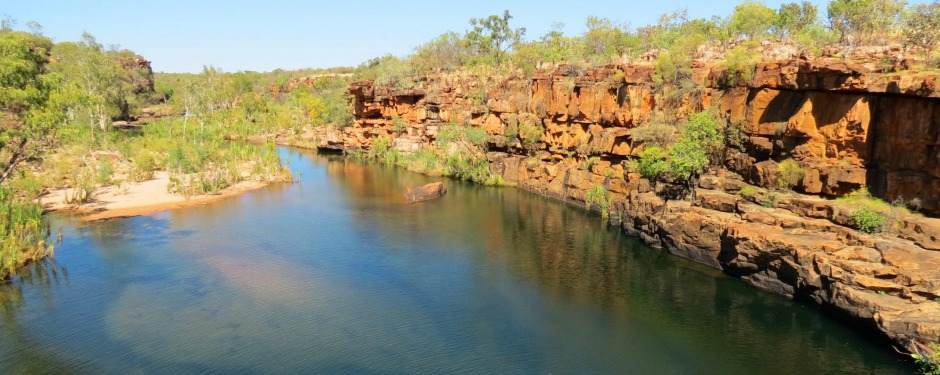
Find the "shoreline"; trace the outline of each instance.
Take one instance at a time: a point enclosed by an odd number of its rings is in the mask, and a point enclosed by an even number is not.
[[[85,222],[127,217],[141,216],[168,210],[201,205],[239,195],[268,186],[271,182],[251,181],[243,181],[221,190],[218,194],[201,195],[193,196],[188,199],[180,195],[168,192],[167,187],[170,181],[168,172],[157,171],[152,179],[138,183],[124,184],[119,188],[113,185],[97,189],[91,202],[76,205],[64,203],[66,195],[71,193],[74,189],[62,189],[54,190],[40,197],[40,202],[45,213],[52,212],[70,212],[80,215],[76,219]]]

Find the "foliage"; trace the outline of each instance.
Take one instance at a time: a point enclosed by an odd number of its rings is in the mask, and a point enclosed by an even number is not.
[[[611,202],[611,198],[609,192],[600,184],[596,185],[585,193],[585,203],[588,209],[594,206],[598,207],[605,219],[608,215],[608,208]]]
[[[793,159],[786,159],[779,164],[776,170],[776,184],[779,189],[789,189],[793,186],[797,185],[802,179],[805,173],[803,168]]]
[[[578,45],[581,50],[581,57],[586,60],[596,63],[603,63],[613,58],[629,54],[638,46],[640,42],[639,37],[631,32],[628,25],[615,23],[607,18],[602,18],[591,16],[586,21],[586,30],[580,39]]]
[[[912,356],[916,363],[920,368],[920,373],[924,375],[940,375],[940,344],[936,343],[930,343],[928,348],[926,350],[922,349],[917,350]]]
[[[631,136],[633,141],[644,143],[648,143],[663,148],[669,147],[673,143],[674,143],[678,135],[675,126],[659,121],[652,121],[633,129]]]
[[[385,86],[389,86],[404,89],[411,89],[415,84],[411,77],[415,72],[415,68],[407,61],[389,54],[381,57],[370,59],[359,66],[356,70],[356,74],[359,79],[373,79],[376,85]]]
[[[708,164],[708,156],[706,150],[700,143],[689,137],[682,137],[673,146],[669,152],[669,172],[672,177],[678,181],[687,182],[691,186],[693,180],[704,171]]]
[[[63,88],[65,103],[70,121],[105,130],[109,129],[112,117],[129,118],[132,112],[146,100],[142,95],[149,85],[149,80],[145,76],[150,72],[137,69],[125,69],[120,62],[137,57],[129,51],[105,51],[92,35],[84,33],[80,42],[64,42],[56,44],[51,51],[54,63],[50,64],[50,70],[64,77]]]
[[[905,18],[903,34],[907,45],[920,47],[929,52],[935,50],[940,43],[940,1],[935,1],[930,4],[917,4],[912,7]]]
[[[882,226],[884,225],[887,219],[884,215],[868,207],[864,207],[852,212],[851,215],[856,225],[861,232],[872,234],[881,231]]]
[[[749,186],[744,186],[746,187],[742,187],[738,192],[738,196],[739,195],[745,198],[752,198],[756,196],[759,192],[758,191],[755,187]]]
[[[876,198],[865,188],[861,188],[851,193],[837,199],[841,206],[845,207],[851,210],[850,216],[854,219],[859,230],[868,233],[872,233],[892,230],[895,225],[902,217],[910,215],[910,212],[902,205],[893,205],[880,199]]]
[[[43,37],[5,29],[0,31],[0,183],[6,181],[23,161],[39,155],[51,144],[54,126],[61,118],[61,112],[57,110],[55,104],[57,96],[58,76],[43,74],[48,63],[48,52],[52,45],[51,41]]]
[[[535,152],[538,144],[544,132],[544,126],[540,123],[538,123],[523,121],[518,126],[519,137],[523,146],[530,154]]]
[[[829,2],[827,10],[831,29],[839,33],[841,43],[853,46],[880,43],[884,43],[889,40],[899,24],[901,15],[905,2],[897,0],[834,0]]]
[[[471,53],[467,41],[458,34],[454,32],[447,32],[416,48],[415,53],[411,59],[414,66],[421,71],[429,71],[437,69],[449,70],[457,68],[464,65],[469,61]]]
[[[778,10],[774,25],[775,33],[778,38],[792,38],[808,29],[818,25],[818,10],[817,6],[810,2],[805,0],[800,3],[783,3]]]
[[[665,51],[659,55],[654,65],[655,71],[653,78],[653,82],[658,85],[668,84],[675,85],[681,82],[690,80],[692,71],[691,62],[691,55],[679,50],[673,51]]]
[[[10,277],[17,268],[30,261],[39,259],[52,253],[54,249],[52,245],[46,243],[49,231],[49,226],[42,216],[42,207],[20,196],[9,187],[0,187],[0,238],[4,238],[0,243],[0,280],[4,280]]]
[[[755,66],[760,59],[760,54],[748,44],[743,44],[735,47],[725,55],[725,58],[721,65],[728,69],[728,77],[731,84],[735,84],[738,78],[746,82],[750,82],[753,77]]]
[[[688,139],[696,145],[703,149],[708,157],[715,161],[720,157],[719,153],[724,142],[724,136],[723,131],[715,120],[714,115],[708,111],[702,111],[691,115],[684,131],[682,137]]]
[[[795,44],[803,51],[816,56],[820,55],[824,47],[838,43],[838,37],[835,32],[828,30],[824,26],[814,24],[798,32],[794,37]]]
[[[758,39],[769,34],[770,30],[774,25],[777,20],[776,12],[759,1],[746,0],[735,7],[734,11],[728,21],[728,27],[730,32],[733,37],[747,40],[753,40]]]
[[[649,179],[651,181],[656,181],[661,175],[669,170],[669,165],[667,162],[668,153],[663,148],[656,146],[648,146],[641,151],[639,155],[639,160],[637,164],[637,168],[642,177]]]
[[[494,15],[482,19],[472,18],[470,21],[472,28],[465,36],[468,45],[472,50],[478,54],[490,57],[494,66],[499,66],[506,52],[515,44],[521,41],[525,33],[526,28],[516,28],[514,29],[509,26],[509,21],[512,17],[507,9],[502,16]]]

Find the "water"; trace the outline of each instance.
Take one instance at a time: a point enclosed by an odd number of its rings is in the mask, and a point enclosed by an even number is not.
[[[597,214],[514,189],[487,188],[446,180],[450,192],[442,200],[406,205],[402,194],[407,187],[438,180],[396,169],[364,165],[334,157],[284,151],[302,183],[278,185],[224,201],[140,217],[82,224],[60,215],[53,224],[65,234],[54,264],[36,268],[33,277],[0,288],[0,374],[139,373],[508,374],[606,374],[647,373],[746,374],[912,373],[912,367],[883,342],[873,341],[814,309],[753,288],[706,267],[653,250],[601,222]]]

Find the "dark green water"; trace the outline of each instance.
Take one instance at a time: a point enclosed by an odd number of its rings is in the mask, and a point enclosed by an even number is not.
[[[55,224],[65,234],[54,265],[37,268],[32,277],[0,288],[0,374],[71,373],[151,374],[156,373],[483,374],[831,374],[911,374],[912,367],[883,343],[865,340],[851,329],[809,307],[755,289],[708,268],[661,253],[603,225],[595,213],[514,189],[485,188],[448,180],[449,194],[437,201],[406,205],[401,194],[408,187],[439,179],[322,156],[285,152],[295,173],[302,172],[302,183],[279,185],[220,202],[140,217],[79,225],[62,216]]]

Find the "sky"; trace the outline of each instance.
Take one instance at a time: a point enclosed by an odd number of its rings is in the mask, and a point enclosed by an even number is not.
[[[469,19],[501,13],[507,8],[513,17],[510,26],[527,28],[526,39],[534,39],[551,30],[553,23],[564,23],[564,34],[577,35],[584,31],[584,21],[591,15],[639,26],[655,23],[660,14],[685,8],[691,18],[708,18],[714,15],[727,16],[741,0],[695,1],[660,0],[634,1],[566,0],[510,1],[481,0],[463,1],[384,1],[362,0],[317,1],[167,0],[140,2],[109,0],[0,0],[0,17],[7,16],[16,21],[15,29],[25,29],[28,21],[41,24],[43,34],[58,42],[79,40],[83,32],[92,33],[100,44],[130,49],[152,61],[154,72],[197,72],[209,64],[225,71],[318,68],[341,66],[355,66],[371,58],[389,54],[403,56],[413,52],[414,48],[447,31],[463,32],[469,29]],[[812,0],[824,15],[827,0]],[[768,0],[764,3],[773,8],[790,1]]]

